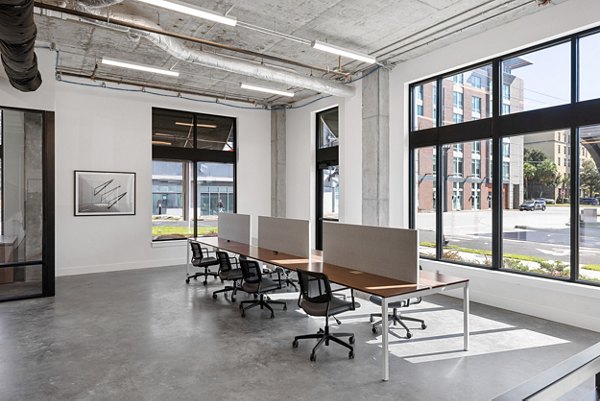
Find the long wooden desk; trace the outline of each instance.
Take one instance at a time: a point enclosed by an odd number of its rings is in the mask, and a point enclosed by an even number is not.
[[[241,255],[290,270],[305,270],[325,273],[332,282],[363,292],[382,297],[382,316],[388,316],[388,304],[405,299],[430,295],[454,289],[463,289],[463,316],[464,324],[463,328],[464,346],[465,352],[469,347],[469,280],[449,276],[433,272],[420,271],[420,279],[418,285],[359,271],[349,268],[323,263],[318,253],[313,253],[309,259],[227,240],[216,237],[203,237],[188,240],[221,250]],[[389,364],[388,319],[383,318],[382,323],[383,375],[383,381],[389,380]],[[190,247],[188,246],[186,274],[189,275]]]

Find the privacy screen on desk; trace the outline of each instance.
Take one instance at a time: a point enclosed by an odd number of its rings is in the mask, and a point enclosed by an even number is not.
[[[291,219],[258,216],[258,247],[264,248],[296,256],[304,257],[308,258],[310,254],[310,221]]]
[[[219,213],[218,222],[218,232],[219,238],[246,244],[250,244],[251,227],[250,226],[250,215],[229,213]]]
[[[418,234],[417,230],[394,228],[366,226],[324,222],[323,227],[323,262],[395,279],[411,283],[418,283]]]

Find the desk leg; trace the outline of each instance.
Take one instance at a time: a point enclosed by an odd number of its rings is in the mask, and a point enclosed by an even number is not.
[[[389,328],[388,313],[388,299],[384,297],[382,300],[381,310],[382,322],[382,341],[383,363],[383,381],[389,381],[389,355],[388,332]]]
[[[463,304],[464,326],[464,334],[463,332],[464,340],[464,350],[468,352],[469,346],[469,289],[469,283],[467,282],[464,287],[463,292]]]
[[[190,242],[188,239],[186,246],[187,247],[186,251],[186,280],[189,276],[190,256]]]

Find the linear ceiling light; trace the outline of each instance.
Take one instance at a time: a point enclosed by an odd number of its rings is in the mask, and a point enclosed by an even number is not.
[[[216,129],[217,127],[217,125],[213,124],[204,124],[198,123],[197,122],[196,127],[203,128]],[[192,123],[182,122],[175,122],[175,125],[182,126],[192,127],[193,125]]]
[[[231,26],[236,26],[237,22],[237,18],[221,15],[208,10],[175,0],[166,1],[164,0],[138,0],[138,1],[158,7],[204,19],[206,19]]]
[[[103,57],[101,61],[103,65],[104,64],[119,67],[127,68],[142,71],[172,76],[177,77],[179,76],[179,72],[158,68],[150,66],[133,63],[120,61],[108,58]]]
[[[172,146],[172,143],[164,141],[159,141],[153,140],[152,143],[153,145],[157,145]]]
[[[247,84],[245,83],[241,83],[241,88],[251,90],[269,93],[275,94],[288,97],[293,97],[294,93],[292,92],[284,91],[265,87]]]
[[[358,60],[367,63],[372,64],[376,63],[376,58],[372,56],[367,55],[356,52],[339,47],[315,40],[311,42],[311,46],[316,49],[342,56]]]

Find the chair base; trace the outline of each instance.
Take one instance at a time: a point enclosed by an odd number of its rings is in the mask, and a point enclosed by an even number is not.
[[[403,320],[421,323],[421,329],[426,329],[426,325],[424,320],[416,318],[402,316],[397,310],[397,308],[394,308],[392,313],[388,315],[388,321],[393,325],[400,324],[406,331],[406,336],[408,339],[412,338],[412,334],[410,330]],[[381,325],[383,321],[381,320],[372,324],[372,329],[373,333],[377,333],[377,327]],[[370,314],[370,321],[372,322],[374,317],[381,317],[382,315],[380,313]]]
[[[210,275],[211,276],[215,278],[219,277],[217,272],[211,272],[208,267],[204,267],[204,272],[198,272],[194,274],[188,275],[186,278],[186,283],[190,284],[189,283],[192,278],[196,281],[198,277],[202,277],[203,275],[204,279],[203,284],[207,286],[207,279]]]
[[[294,338],[293,345],[294,349],[298,347],[298,340],[311,339],[317,339],[319,340],[312,350],[310,357],[310,361],[316,361],[316,351],[323,343],[328,347],[330,340],[349,349],[349,359],[354,359],[354,352],[352,344],[355,343],[354,333],[330,333],[328,324],[323,331],[321,328],[316,334],[310,334],[297,336]],[[348,343],[340,339],[340,337],[349,337]]]
[[[271,300],[264,294],[260,294],[259,298],[255,300],[241,301],[240,304],[241,316],[245,317],[246,310],[250,309],[259,305],[261,309],[266,308],[271,312],[271,318],[274,318],[274,311],[270,305],[273,304],[278,304],[283,305],[283,311],[287,310],[287,306],[286,302],[282,301],[275,301]],[[243,306],[247,304],[249,306]]]
[[[231,291],[232,292],[231,299],[232,302],[235,302],[235,297],[236,293],[239,288],[236,281],[235,280],[233,285],[227,285],[222,289],[213,292],[213,298],[216,299],[218,293],[222,293],[226,294],[226,293]]]

